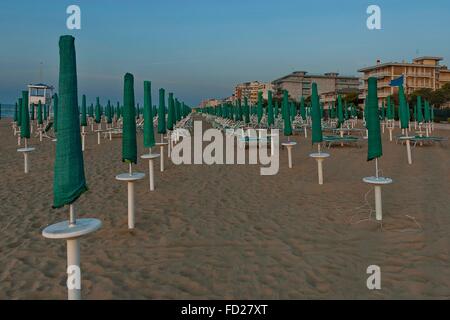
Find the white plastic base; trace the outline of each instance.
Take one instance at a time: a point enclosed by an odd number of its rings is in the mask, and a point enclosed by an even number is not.
[[[382,205],[381,190],[381,186],[390,184],[394,181],[392,179],[384,177],[376,177],[372,176],[370,177],[366,177],[362,180],[366,183],[374,185],[375,191],[375,202],[376,220],[381,221],[382,219]]]

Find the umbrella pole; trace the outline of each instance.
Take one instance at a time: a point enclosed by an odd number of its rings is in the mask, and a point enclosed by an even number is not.
[[[76,270],[80,270],[80,246],[78,237],[71,239],[67,239],[67,259],[68,275],[69,273],[69,268],[75,268]],[[81,300],[81,288],[77,288],[75,287],[69,286],[69,278],[68,280],[68,300]],[[75,227],[76,223],[76,216],[75,211],[74,204],[69,204],[69,228]],[[81,282],[81,278],[77,280]],[[78,275],[81,277],[81,273]]]
[[[28,153],[26,150],[24,153],[24,173],[28,173],[29,171],[28,154]],[[27,142],[27,138],[23,139],[25,140],[24,145],[25,143],[25,149],[29,148],[28,147]]]
[[[171,135],[171,131],[168,131],[167,135],[168,143],[168,158],[170,158],[171,154],[170,156],[171,150],[171,146],[172,140]]]
[[[82,151],[86,150],[85,149],[85,128],[86,127],[82,126]]]

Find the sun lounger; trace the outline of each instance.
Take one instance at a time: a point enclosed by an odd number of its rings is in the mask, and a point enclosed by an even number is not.
[[[353,136],[345,136],[343,137],[334,135],[332,136],[323,136],[323,140],[328,147],[329,148],[334,144],[353,144],[358,147],[360,148],[361,147],[359,143],[360,142],[360,138]]]
[[[411,141],[414,142],[414,147],[418,144],[416,143],[429,144],[433,144],[437,142],[438,143],[442,145],[443,142],[448,141],[448,139],[443,137],[431,136],[427,137],[425,136],[419,137],[421,136],[416,136],[412,138]]]

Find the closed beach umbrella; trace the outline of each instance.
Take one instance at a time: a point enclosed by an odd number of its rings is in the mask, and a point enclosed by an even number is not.
[[[409,124],[407,105],[406,96],[405,97],[403,86],[399,86],[399,115],[400,119],[401,129],[407,129]]]
[[[82,97],[81,114],[81,116],[80,125],[84,127],[87,126],[86,108],[86,97],[84,94]]]
[[[263,114],[262,97],[262,92],[260,91],[258,91],[258,95],[257,110],[257,120],[259,125],[262,119]]]
[[[15,103],[14,116],[13,121],[17,123],[18,121],[18,109],[17,102]]]
[[[417,111],[417,120],[419,123],[424,121],[422,110],[422,100],[420,96],[417,96],[416,113]]]
[[[317,84],[313,82],[312,87],[311,104],[312,132],[312,143],[321,143],[323,140],[322,130],[321,123],[321,117],[320,113],[319,98],[317,90]]]
[[[267,105],[268,111],[268,117],[267,122],[269,126],[275,125],[274,124],[274,114],[272,98],[272,91],[269,90],[268,93],[268,107]]]
[[[337,111],[337,115],[338,121],[337,126],[339,129],[344,122],[343,107],[342,101],[342,98],[339,94],[338,98]]]
[[[250,123],[250,111],[248,103],[248,101],[247,97],[244,97],[244,116],[245,122],[246,124]]]
[[[45,121],[47,121],[48,117],[48,108],[46,104],[44,104],[43,107],[43,112],[44,116],[43,116]]]
[[[122,149],[122,161],[128,163],[137,163],[137,154],[136,131],[135,111],[134,88],[134,78],[132,74],[126,73],[124,77],[124,98],[123,121],[123,126]]]
[[[30,120],[33,120],[31,121],[35,120],[35,105],[33,102],[31,105],[30,116]]]
[[[22,98],[19,98],[18,101],[18,124],[19,128],[21,126],[22,112]]]
[[[279,114],[279,106],[278,101],[275,101],[274,112],[275,119],[276,118],[278,118]]]
[[[368,135],[368,150],[367,161],[369,161],[382,156],[382,148],[380,128],[380,121],[378,115],[378,108],[377,85],[377,79],[371,76],[368,80],[368,91],[366,112],[366,116]]]
[[[106,111],[107,123],[110,124],[112,123],[112,111],[110,102],[108,99],[107,108],[106,106]]]
[[[94,118],[94,107],[92,103],[91,104],[89,108],[89,116],[90,118]]]
[[[22,102],[21,123],[21,138],[24,138],[29,139],[30,137],[30,119],[28,105],[28,92],[26,91],[22,91]]]
[[[387,116],[388,120],[394,120],[394,114],[393,107],[391,102],[391,98],[392,97],[388,96],[387,101]]]
[[[291,124],[289,110],[288,93],[285,89],[283,92],[283,99],[282,108],[284,111],[284,135],[287,136],[291,136],[292,134],[292,129]]]
[[[302,96],[300,100],[300,114],[303,120],[306,120],[306,110],[304,97]]]
[[[41,101],[38,102],[37,111],[37,122],[40,126],[41,125],[43,124],[42,111],[42,106]]]
[[[385,103],[386,102],[382,101],[381,112],[381,120],[385,120]]]
[[[144,147],[148,148],[152,148],[155,144],[155,140],[153,122],[152,106],[151,89],[151,81],[144,81],[144,139],[143,144],[144,142]]]
[[[168,102],[168,110],[167,125],[167,129],[169,130],[173,130],[174,120],[174,104],[173,93],[169,93]]]
[[[431,119],[430,108],[429,102],[426,100],[424,103],[424,121],[426,122],[430,122]]]
[[[137,103],[136,112],[136,119],[139,119],[140,117],[140,107],[139,103]]]
[[[53,207],[58,208],[72,204],[83,193],[87,190],[84,169],[83,155],[81,149],[80,123],[78,106],[77,89],[76,58],[75,54],[74,39],[72,36],[62,36],[59,41],[60,57],[59,91],[61,102],[60,109],[58,112],[58,138],[56,144],[56,153],[54,165]]]
[[[101,108],[99,100],[99,97],[96,98],[95,115],[95,123],[97,123],[97,124],[101,122]]]
[[[160,90],[159,88],[159,99],[158,118],[158,133],[161,134],[165,134],[166,132],[165,110],[165,91],[162,87]]]

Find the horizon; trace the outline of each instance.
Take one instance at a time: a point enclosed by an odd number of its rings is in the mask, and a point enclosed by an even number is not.
[[[0,20],[0,33],[5,45],[0,56],[0,103],[12,104],[27,84],[42,82],[58,87],[58,40],[60,35],[69,34],[75,36],[77,53],[78,95],[86,94],[89,104],[98,96],[104,105],[108,99],[122,103],[123,75],[127,72],[134,73],[136,102],[143,104],[143,80],[151,80],[153,103],[158,100],[157,90],[162,87],[193,108],[203,100],[213,98],[224,98],[233,94],[235,84],[252,81],[269,82],[295,71],[304,70],[311,74],[338,72],[342,75],[359,76],[358,69],[372,65],[379,59],[383,62],[408,62],[419,56],[443,56],[442,64],[447,65],[450,60],[450,45],[445,40],[445,23],[450,7],[450,3],[440,0],[427,3],[416,1],[376,1],[381,8],[382,30],[368,30],[365,25],[368,15],[365,8],[373,2],[359,0],[342,3],[325,0],[308,3],[287,0],[276,3],[249,1],[243,3],[233,0],[225,3],[200,0],[190,3],[171,0],[166,3],[135,1],[131,4],[111,2],[104,8],[91,1],[61,1],[57,3],[47,0],[36,3],[21,1],[0,4],[0,11],[6,13]],[[73,3],[81,7],[81,30],[66,29],[66,8]],[[43,76],[40,80],[41,61]]]

